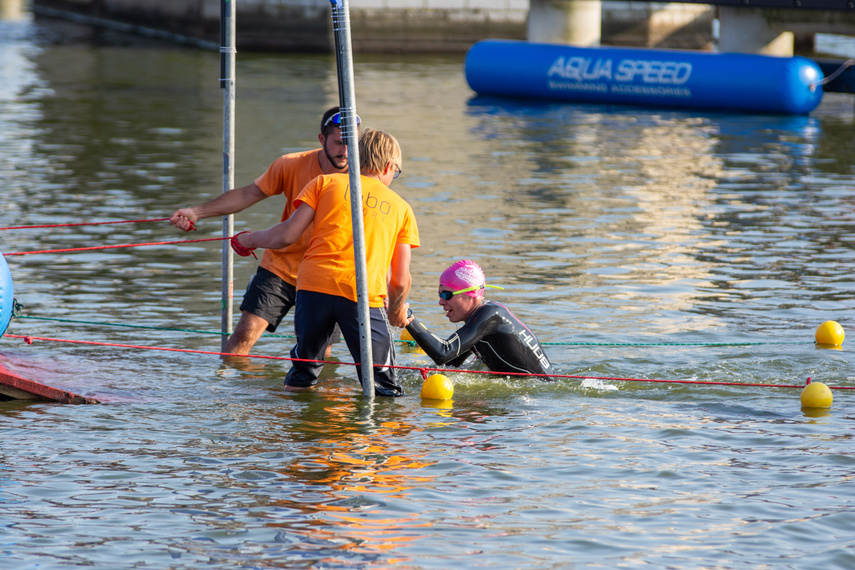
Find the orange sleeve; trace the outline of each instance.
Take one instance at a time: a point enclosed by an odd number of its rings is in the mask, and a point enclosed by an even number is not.
[[[264,173],[255,180],[255,184],[268,196],[284,193],[286,186],[283,174],[283,171],[287,162],[287,156],[279,156],[268,168]]]

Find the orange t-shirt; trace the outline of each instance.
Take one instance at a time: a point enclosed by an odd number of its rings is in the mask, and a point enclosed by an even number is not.
[[[321,175],[307,184],[294,201],[295,208],[304,202],[315,211],[311,239],[300,266],[297,281],[297,290],[306,290],[344,297],[356,302],[357,298],[353,240],[349,175],[345,174]],[[414,248],[420,245],[417,225],[412,208],[398,195],[377,179],[361,176],[361,185],[363,204],[368,295],[370,307],[382,307],[387,293],[387,274],[396,244],[407,244]]]
[[[294,200],[305,185],[323,173],[319,160],[319,154],[323,149],[283,155],[274,161],[265,173],[255,180],[255,184],[268,196],[284,194],[286,202],[280,221],[288,219],[295,210]],[[296,285],[298,269],[309,242],[311,231],[311,225],[296,242],[285,248],[264,251],[260,266],[270,271],[292,285]]]

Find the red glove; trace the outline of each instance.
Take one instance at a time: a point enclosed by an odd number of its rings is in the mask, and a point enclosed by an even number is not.
[[[232,237],[230,242],[232,248],[234,252],[240,256],[245,257],[251,255],[257,260],[258,258],[254,252],[256,248],[247,248],[240,244],[237,239],[239,235],[246,233],[251,233],[248,231],[242,231]]]

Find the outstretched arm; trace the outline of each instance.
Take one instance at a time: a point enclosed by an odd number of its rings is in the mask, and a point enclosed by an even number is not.
[[[198,220],[212,217],[229,215],[239,212],[268,197],[254,182],[253,183],[244,187],[232,189],[205,203],[192,207],[179,209],[172,214],[169,220],[170,224],[186,231],[193,229],[193,224]]]
[[[465,344],[459,333],[464,330],[465,326],[450,337],[444,340],[430,332],[417,318],[411,317],[409,323],[406,327],[415,341],[436,364],[443,365],[448,364],[454,367],[461,365],[470,355],[471,349],[480,337],[476,335],[468,335]]]
[[[247,249],[263,248],[268,249],[280,249],[292,244],[297,240],[314,220],[315,212],[310,206],[302,202],[297,209],[288,219],[265,230],[240,234],[235,238],[241,246]]]

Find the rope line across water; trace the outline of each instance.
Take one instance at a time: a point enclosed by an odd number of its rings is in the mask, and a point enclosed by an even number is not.
[[[775,341],[773,342],[729,342],[707,343],[609,343],[605,342],[601,343],[595,342],[542,342],[541,345],[563,345],[586,346],[672,346],[676,347],[685,346],[701,346],[708,347],[731,346],[745,346],[795,344],[815,344],[815,341]]]
[[[164,327],[145,325],[138,325],[123,323],[116,323],[58,318],[17,315],[13,315],[14,318],[81,324],[88,324],[102,326],[109,326],[139,329],[194,333],[211,335],[226,336],[233,333],[217,331],[168,327]],[[294,339],[297,335],[287,335],[268,333],[264,333],[262,338],[283,338]],[[417,345],[414,341],[402,340],[395,342],[400,342],[413,346]]]
[[[422,376],[426,378],[426,372],[431,371],[450,373],[483,374],[497,376],[515,376],[602,380],[628,382],[668,383],[679,384],[721,385],[734,386],[803,389],[805,385],[794,385],[763,383],[722,382],[716,381],[684,380],[652,379],[558,374],[544,375],[524,373],[511,373],[427,367],[376,365],[389,367],[402,370],[411,370],[420,372]],[[240,357],[287,361],[296,361],[340,365],[359,365],[352,362],[334,362],[321,360],[301,359],[262,355],[238,355],[222,352],[147,346],[116,343],[111,343],[19,335],[6,334],[5,337],[21,339],[29,345],[35,340],[50,342],[61,342],[85,345],[100,346],[197,354]],[[833,390],[855,390],[855,386],[827,386]]]
[[[581,342],[542,342],[541,345],[564,346],[616,346],[620,347],[643,346],[664,346],[681,347],[686,346],[709,347],[739,346],[778,345],[815,345],[815,341],[773,341],[771,342],[732,342],[710,343],[603,343]],[[17,315],[12,315],[16,318],[93,325],[169,331],[217,335],[226,335],[231,334],[226,332],[168,327],[163,327],[93,321]],[[285,335],[265,333],[263,338],[296,338],[296,335]],[[403,340],[397,341],[411,346],[417,346],[414,341]]]
[[[79,324],[86,324],[140,329],[168,331],[218,335],[222,336],[232,334],[226,332],[179,328],[142,325],[137,325],[125,323],[116,323],[93,321],[45,317],[27,316],[19,315],[14,318],[70,323]],[[269,336],[285,338],[294,338],[294,335],[269,335],[265,334],[264,336]]]
[[[219,241],[231,239],[231,237],[219,237],[215,238],[209,238],[192,240],[172,241],[142,243],[113,245],[97,246],[78,248],[59,249],[4,253],[4,257],[48,253],[58,253],[84,251],[99,250],[117,248],[124,248],[145,246],[158,245],[169,245],[211,241]]]
[[[34,225],[13,226],[5,227],[0,227],[0,231],[5,230],[31,229],[42,228],[70,227],[79,226],[87,226],[131,223],[156,222],[166,221],[170,218],[156,218],[154,219],[124,220],[117,221],[95,222],[72,223],[62,224]]]
[[[688,346],[715,347],[736,346],[784,345],[815,344],[809,341],[777,341],[773,342],[730,342],[708,343],[624,343],[602,342],[543,342],[542,345],[563,346]],[[191,240],[155,242],[62,249],[5,253],[4,256],[15,256],[46,253],[57,253],[146,246],[155,245],[169,245],[231,239],[230,237],[219,237]],[[116,221],[36,226],[17,226],[0,228],[0,230],[30,228],[93,225],[141,222],[165,221],[170,218],[158,218],[156,219]],[[188,332],[207,334],[229,334],[217,332],[183,329],[122,324],[100,323],[106,325]],[[290,335],[264,335],[269,337],[294,338]],[[64,322],[87,322],[85,321],[77,321],[53,319]],[[414,341],[401,341],[414,346]],[[38,318],[36,317],[21,317],[25,318]],[[99,324],[93,322],[87,324]]]

